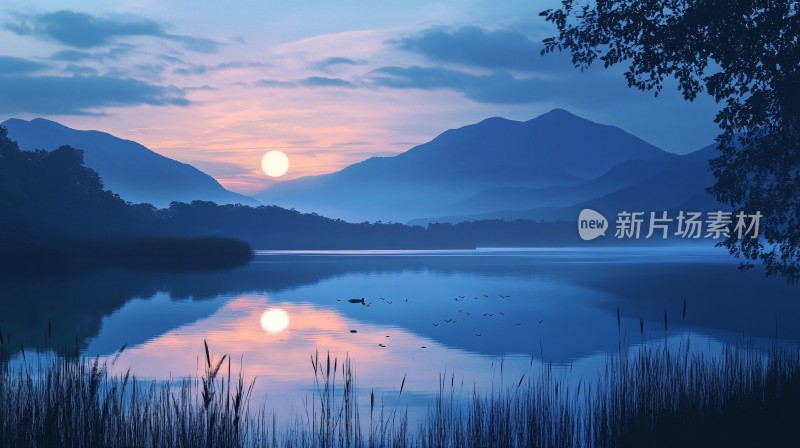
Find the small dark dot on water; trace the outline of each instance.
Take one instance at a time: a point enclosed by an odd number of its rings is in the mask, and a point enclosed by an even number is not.
[[[425,346],[421,346],[421,348],[425,349],[427,347]]]
[[[350,330],[350,333],[357,333],[357,330]]]
[[[389,338],[391,336],[387,335],[386,334],[386,338]]]

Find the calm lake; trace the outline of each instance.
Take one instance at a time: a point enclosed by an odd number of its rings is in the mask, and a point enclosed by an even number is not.
[[[256,378],[253,401],[285,418],[303,414],[314,385],[310,356],[317,352],[353,361],[360,398],[368,400],[371,390],[391,408],[424,410],[438,391],[442,374],[469,393],[516,382],[521,375],[551,363],[568,373],[583,377],[595,375],[607,354],[648,341],[690,337],[694,343],[712,349],[725,342],[775,340],[800,343],[800,288],[787,286],[782,279],[766,279],[758,268],[742,273],[723,249],[691,247],[663,248],[487,249],[474,251],[258,252],[252,263],[234,271],[204,273],[99,272],[77,276],[17,281],[0,288],[0,332],[12,341],[6,346],[26,348],[28,363],[34,350],[45,351],[77,345],[88,356],[113,357],[125,343],[127,347],[112,369],[120,373],[130,368],[139,378],[172,379],[202,374],[203,343],[206,339],[215,356],[230,355],[235,373],[241,365],[247,378]],[[685,322],[682,318],[684,299],[688,305]],[[405,377],[404,391],[398,402],[398,392]],[[23,362],[17,349],[11,359]],[[364,297],[364,304],[348,301]]]

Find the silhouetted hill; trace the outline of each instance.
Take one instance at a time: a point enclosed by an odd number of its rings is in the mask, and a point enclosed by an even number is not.
[[[120,195],[125,200],[136,203],[149,203],[159,207],[168,206],[171,201],[190,202],[194,200],[205,200],[221,203],[257,204],[253,198],[228,191],[213,178],[190,165],[176,161],[156,153],[136,142],[122,139],[103,132],[75,130],[53,121],[39,118],[28,121],[12,118],[2,123],[8,130],[9,137],[17,142],[22,150],[43,149],[49,151],[67,145],[84,150],[85,165],[96,171],[102,179],[105,187]]]
[[[615,127],[597,124],[558,108],[525,123],[499,118],[491,118],[476,124],[445,132],[429,142],[392,157],[374,157],[331,174],[303,178],[277,184],[256,195],[262,202],[352,220],[406,220],[421,216],[441,213],[444,207],[491,188],[544,188],[558,186],[573,186],[597,177],[623,162],[635,160],[661,160],[667,158],[669,154]]]

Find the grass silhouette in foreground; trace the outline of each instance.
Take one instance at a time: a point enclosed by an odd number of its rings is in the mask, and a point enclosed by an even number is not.
[[[113,365],[119,355],[105,362],[75,357],[52,357],[33,366],[26,361],[0,367],[0,446],[168,446],[373,447],[396,446],[440,447],[451,446],[484,447],[702,447],[789,446],[797,442],[800,417],[800,356],[796,349],[775,345],[767,352],[729,344],[717,356],[691,352],[689,339],[672,349],[665,343],[647,345],[610,355],[605,367],[594,381],[571,387],[549,366],[538,375],[525,375],[503,389],[461,400],[453,376],[441,375],[439,393],[417,427],[412,429],[406,413],[391,405],[376,404],[374,392],[370,397],[369,422],[362,421],[355,390],[352,361],[312,355],[314,391],[304,416],[297,417],[293,424],[277,427],[275,416],[248,401],[254,383],[247,384],[242,375],[231,379],[230,358],[215,359],[206,345],[204,377],[172,382],[141,382],[129,374],[114,376],[107,373],[108,361]]]

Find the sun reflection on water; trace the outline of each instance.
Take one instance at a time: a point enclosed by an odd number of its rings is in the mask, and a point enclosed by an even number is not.
[[[434,396],[439,386],[439,374],[450,366],[459,366],[459,376],[469,384],[492,384],[492,359],[450,348],[434,340],[399,327],[378,324],[347,317],[336,309],[304,303],[271,300],[267,295],[244,295],[231,298],[223,307],[210,316],[166,332],[124,352],[111,370],[122,375],[128,368],[140,378],[157,379],[200,376],[202,372],[199,365],[205,339],[215,355],[226,354],[240,362],[231,364],[233,376],[242,370],[247,378],[257,378],[254,396],[255,404],[265,403],[283,417],[290,418],[305,411],[303,401],[308,398],[313,384],[313,372],[309,364],[309,356],[315,353],[343,360],[348,357],[353,360],[359,375],[358,389],[365,388],[358,399],[367,399],[371,391],[395,396],[403,379],[407,377],[405,395],[430,398]],[[530,360],[511,356],[505,360],[506,372],[527,370]]]
[[[271,334],[277,334],[283,331],[289,326],[290,322],[289,316],[287,312],[280,308],[270,308],[261,315],[260,322],[262,328],[267,332]]]

